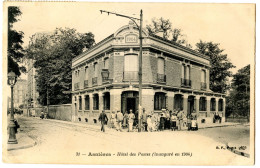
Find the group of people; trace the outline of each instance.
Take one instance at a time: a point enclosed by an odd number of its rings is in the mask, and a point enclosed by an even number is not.
[[[148,114],[146,113],[145,109],[143,109],[141,114],[140,115],[141,124],[140,128],[144,131],[152,132],[155,131],[162,131],[166,129],[175,130],[180,130],[184,129],[191,130],[196,130],[198,129],[197,118],[195,111],[194,111],[186,116],[183,111],[179,109],[177,110],[170,111],[166,109],[162,109],[162,111],[159,115],[153,112],[152,112]],[[127,128],[128,132],[132,132],[134,129],[134,125],[137,129],[138,125],[138,112],[134,113],[133,112],[130,108],[129,113],[125,112],[124,115],[119,109],[116,113],[114,110],[110,116],[110,128],[114,128],[118,131],[122,131],[123,128]],[[104,110],[103,110],[99,117],[99,121],[101,122],[101,131],[105,131],[104,125],[108,122],[108,118]]]

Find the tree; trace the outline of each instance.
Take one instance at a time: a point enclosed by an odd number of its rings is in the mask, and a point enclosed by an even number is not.
[[[172,28],[172,24],[170,20],[169,19],[165,19],[161,17],[162,18],[154,18],[152,19],[152,23],[146,26],[147,31],[148,29],[149,34],[162,34],[162,37],[167,40],[169,40],[174,43],[180,44],[190,48],[192,48],[190,44],[189,45],[186,39],[186,35],[182,34],[182,30],[178,28]]]
[[[238,72],[234,75],[233,76],[231,87],[232,87],[230,94],[228,97],[228,101],[227,102],[229,108],[232,109],[232,113],[234,113],[239,116],[247,117],[248,121],[249,121],[250,112],[249,114],[250,108],[250,65],[248,65],[238,70]]]
[[[208,42],[204,42],[200,40],[200,42],[196,44],[196,51],[197,51],[201,53],[210,57],[210,66],[211,64],[210,73],[210,89],[215,92],[225,93],[229,87],[228,83],[228,77],[232,77],[232,73],[230,70],[235,67],[227,58],[227,54],[223,54],[224,50],[219,48],[219,44],[218,43]]]
[[[16,75],[20,76],[21,74],[21,72],[26,72],[26,68],[23,66],[19,65],[23,60],[24,54],[24,50],[22,46],[23,42],[23,32],[19,31],[18,33],[17,31],[13,29],[13,24],[18,21],[17,17],[21,15],[22,13],[19,8],[14,6],[10,6],[9,8],[8,6],[8,53],[8,72],[13,71]]]
[[[29,58],[34,60],[34,66],[36,69],[37,77],[36,75],[37,90],[39,93],[39,98],[38,100],[40,104],[45,105],[47,104],[47,94],[49,93],[50,104],[54,104],[71,103],[71,97],[69,94],[65,94],[64,91],[68,91],[71,90],[72,83],[72,74],[71,63],[72,59],[82,53],[84,48],[90,48],[95,43],[94,36],[91,32],[82,34],[83,33],[77,33],[75,29],[65,28],[66,29],[58,28],[52,33],[44,34],[37,34],[32,37],[29,45],[26,51]]]

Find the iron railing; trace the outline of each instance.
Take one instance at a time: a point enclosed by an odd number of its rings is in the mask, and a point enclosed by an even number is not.
[[[157,73],[157,82],[160,83],[165,83],[166,81],[166,75],[165,74],[161,74]]]
[[[75,83],[74,86],[74,90],[76,90],[74,91],[79,90],[79,83]]]
[[[187,79],[185,79],[181,78],[181,86],[184,87],[191,87],[191,82],[192,84],[191,80]]]
[[[92,80],[92,85],[97,85],[97,77],[93,77]]]
[[[88,80],[84,80],[84,88],[88,88]]]

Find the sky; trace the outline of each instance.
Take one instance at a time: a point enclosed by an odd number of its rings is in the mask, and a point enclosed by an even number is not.
[[[57,27],[65,27],[74,28],[79,32],[83,33],[88,32],[92,32],[95,36],[96,43],[113,33],[122,26],[128,24],[129,19],[120,17],[113,15],[101,14],[100,9],[135,17],[139,17],[140,11],[142,8],[144,17],[144,26],[151,23],[152,18],[157,18],[162,17],[171,21],[174,28],[181,28],[189,43],[195,48],[195,44],[200,41],[212,41],[220,44],[220,48],[225,50],[224,52],[236,67],[232,70],[234,73],[239,69],[249,64],[254,62],[255,24],[255,6],[252,4],[229,4],[175,3],[115,3],[111,2],[103,3],[94,2],[90,3],[85,2],[69,3],[18,3],[22,12],[19,22],[15,23],[14,28],[24,32],[24,46],[28,45],[29,37],[38,32],[47,32],[52,31]]]

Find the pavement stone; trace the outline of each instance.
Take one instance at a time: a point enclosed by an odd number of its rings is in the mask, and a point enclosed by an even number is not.
[[[13,150],[23,149],[32,147],[36,145],[36,141],[31,138],[25,133],[18,132],[16,135],[16,138],[18,142],[17,144],[7,144],[7,149],[8,151]]]

